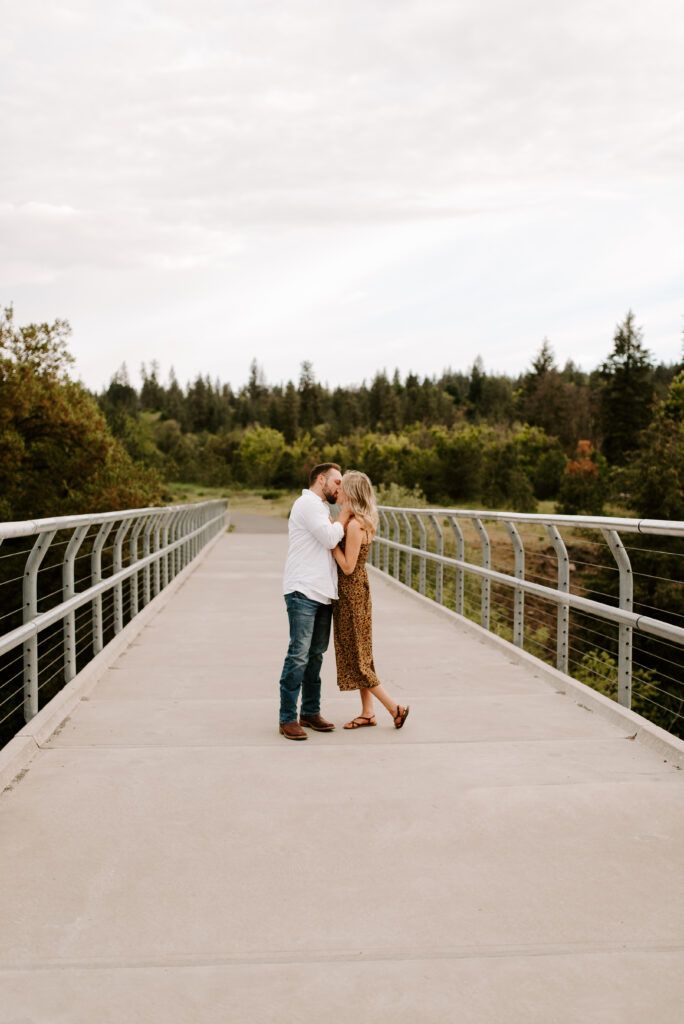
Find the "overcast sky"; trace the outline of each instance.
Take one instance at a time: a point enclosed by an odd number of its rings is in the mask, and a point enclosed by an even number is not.
[[[616,323],[632,308],[654,358],[672,363],[681,357],[684,304],[684,12],[681,0],[227,0],[24,0],[3,3],[0,39],[0,304],[14,303],[17,322],[69,319],[77,374],[93,389],[103,388],[124,360],[137,383],[140,362],[158,360],[164,380],[172,365],[182,383],[202,372],[240,387],[256,357],[270,383],[298,378],[301,360],[311,360],[318,379],[333,385],[359,382],[383,367],[434,375],[446,367],[467,370],[480,353],[489,372],[525,370],[547,336],[561,365],[568,357],[590,370],[609,353]]]

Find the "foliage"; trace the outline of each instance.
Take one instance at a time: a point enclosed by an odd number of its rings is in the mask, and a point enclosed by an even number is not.
[[[653,377],[653,367],[648,352],[643,345],[643,332],[635,326],[635,317],[630,309],[623,323],[617,326],[614,337],[614,349],[602,366],[600,371],[603,382],[600,399],[600,411],[603,434],[602,452],[611,463],[619,463],[627,454],[637,448],[640,433],[649,423],[654,398]]]
[[[559,494],[559,511],[564,514],[572,514],[601,515],[608,490],[607,462],[597,453],[590,441],[578,442],[575,459],[568,462],[563,473]]]
[[[283,436],[280,432],[268,427],[258,427],[244,433],[237,450],[237,456],[240,478],[250,486],[255,487],[264,486],[272,482],[275,473],[285,449],[285,441]]]
[[[661,683],[650,669],[632,667],[632,710],[670,731],[677,729],[677,719],[681,710],[681,701],[664,693]],[[605,650],[591,648],[585,652],[572,673],[575,678],[615,701],[618,695],[618,660]],[[669,701],[670,710],[664,706],[664,701]]]
[[[631,502],[641,517],[684,520],[684,371],[673,380],[664,400],[658,405],[651,423],[641,435],[638,450],[622,477]]]
[[[68,379],[67,367],[71,359],[66,348],[69,327],[66,321],[16,328],[11,307],[4,310],[0,327],[0,518],[7,520],[99,511],[145,505],[158,501],[161,495],[161,482],[158,477],[135,462],[126,450],[113,436],[97,403],[81,385]]]
[[[579,438],[588,437],[596,440],[598,429],[594,412],[594,400],[593,389],[585,375],[579,374],[571,364],[562,371],[557,369],[550,344],[546,339],[532,366],[532,370],[524,376],[517,396],[517,407],[521,419],[530,425],[540,427],[548,436],[557,438],[562,449],[568,454],[573,452]]]
[[[381,484],[375,488],[376,497],[378,504],[398,508],[414,508],[427,507],[428,503],[422,491],[417,486],[410,488],[393,483],[387,484]]]

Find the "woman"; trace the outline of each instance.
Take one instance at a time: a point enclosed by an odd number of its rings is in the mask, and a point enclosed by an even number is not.
[[[386,707],[393,719],[395,728],[402,728],[410,708],[396,704],[380,683],[374,669],[372,649],[372,609],[366,562],[378,521],[374,492],[369,478],[362,472],[351,471],[344,474],[338,496],[344,510],[351,514],[344,538],[332,552],[338,566],[338,599],[333,605],[334,638],[337,664],[337,682],[341,690],[360,689],[362,713],[344,726],[347,730],[377,725],[373,709],[373,695]]]

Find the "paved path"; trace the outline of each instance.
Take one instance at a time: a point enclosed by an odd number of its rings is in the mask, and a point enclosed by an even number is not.
[[[230,519],[232,527],[235,532],[254,534],[272,533],[288,534],[288,522],[286,518],[262,514],[235,512],[231,512]]]
[[[590,713],[487,643],[423,607],[374,574],[377,669],[389,690],[412,709],[404,730],[395,732],[387,715],[375,729],[351,732],[339,728],[356,710],[356,696],[336,692],[332,651],[325,664],[323,711],[338,724],[337,732],[294,744],[277,735],[277,681],[286,644],[286,619],[279,589],[286,537],[235,533],[225,536],[31,764],[26,776],[0,798],[0,1024],[211,1024],[268,1022],[521,1024],[674,1023],[681,1021],[684,932],[682,869],[684,847],[683,776],[659,755],[625,739],[626,730]]]

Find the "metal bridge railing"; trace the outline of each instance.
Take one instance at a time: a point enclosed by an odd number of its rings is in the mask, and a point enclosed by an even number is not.
[[[581,650],[574,644],[572,627],[580,623],[585,635],[595,634],[599,668],[612,663],[612,652],[617,664],[617,701],[625,707],[633,707],[633,680],[648,681],[644,699],[670,713],[684,724],[684,617],[683,552],[662,552],[680,571],[660,582],[680,595],[674,609],[645,607],[649,614],[639,614],[634,607],[634,574],[629,550],[621,536],[632,534],[684,539],[684,523],[655,520],[550,515],[434,508],[379,507],[379,524],[371,555],[372,564],[419,591],[452,608],[458,613],[476,619],[486,629],[494,630],[520,648],[539,646],[534,652],[569,675],[571,659],[581,657]],[[573,578],[576,557],[567,548],[578,544],[584,565],[618,574],[611,594],[588,590],[587,597]],[[649,649],[649,666],[634,666],[633,647],[636,636],[664,644],[664,653]],[[602,647],[609,624],[618,632]],[[526,571],[526,563],[534,550],[535,572]],[[547,576],[542,559],[553,562],[553,576]],[[453,575],[453,586],[445,590],[445,571]],[[591,557],[585,553],[601,546],[606,550]],[[493,568],[493,549],[502,565]],[[526,543],[524,533],[533,534],[534,544]],[[599,680],[605,676],[597,669],[595,673]]]
[[[227,500],[214,500],[192,505],[158,507],[18,522],[0,523],[0,726],[0,745],[25,722],[95,655],[177,575],[226,524]],[[28,547],[24,538],[36,538]]]

